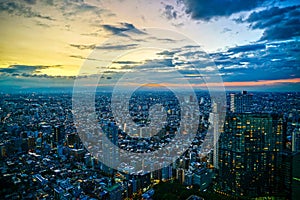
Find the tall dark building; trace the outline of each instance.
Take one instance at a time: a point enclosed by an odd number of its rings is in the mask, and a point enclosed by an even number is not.
[[[287,194],[289,199],[295,200],[299,198],[300,192],[299,187],[300,189],[300,163],[299,132],[299,123],[293,123],[287,123],[289,127],[287,135],[288,135],[286,144],[287,144],[285,149],[283,153],[282,172],[282,178],[285,188],[284,188]],[[291,141],[289,139],[289,137],[291,137]]]
[[[295,200],[299,198],[300,194],[300,189],[299,191],[300,185],[300,153],[298,152],[293,155],[292,168],[291,172],[292,176],[291,189],[291,194],[292,200]]]
[[[80,138],[78,134],[76,133],[71,133],[73,134],[68,134],[66,137],[66,139],[68,147],[73,148],[79,147],[78,146],[80,142]]]
[[[300,189],[299,191],[300,185],[300,153],[298,152],[285,152],[283,156],[283,164],[282,162],[283,168],[282,179],[284,184],[285,188],[284,188],[287,194],[287,198],[290,199],[294,200],[298,200],[300,195]]]
[[[239,196],[257,197],[270,196],[277,196],[281,191],[283,183],[280,179],[282,156],[281,154],[283,149],[283,134],[284,126],[283,119],[280,115],[262,114],[254,114],[250,113],[242,114],[231,113],[225,118],[224,131],[221,133],[219,141],[219,169],[220,187],[224,192]]]
[[[53,138],[55,143],[62,143],[64,138],[65,138],[65,130],[63,125],[55,125],[53,128]]]
[[[300,150],[300,123],[292,123],[292,126],[293,130],[291,134],[292,134],[292,150],[294,153],[298,152],[299,154]]]
[[[230,111],[236,113],[242,113],[249,112],[251,111],[252,101],[252,94],[248,94],[247,91],[242,91],[242,93],[230,94]]]

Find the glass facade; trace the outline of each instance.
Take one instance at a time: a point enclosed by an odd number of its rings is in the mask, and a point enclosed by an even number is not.
[[[281,153],[283,149],[283,121],[282,117],[278,115],[262,114],[252,114],[231,114],[227,116],[225,121],[224,130],[221,134],[219,144],[219,161],[220,171],[219,169],[220,184],[221,188],[226,192],[241,196],[266,196],[278,193],[280,190],[280,163],[282,162]]]

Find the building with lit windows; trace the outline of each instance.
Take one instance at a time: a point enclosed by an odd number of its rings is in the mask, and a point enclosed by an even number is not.
[[[253,96],[252,94],[248,94],[247,91],[242,91],[242,93],[238,93],[230,94],[230,111],[236,113],[240,113],[251,112],[252,100]]]
[[[58,144],[62,144],[65,137],[65,129],[63,125],[55,125],[53,128],[53,138],[55,143]]]
[[[282,158],[284,126],[284,122],[282,116],[273,114],[255,114],[251,113],[241,114],[231,113],[225,118],[224,131],[221,133],[219,141],[219,169],[220,187],[223,192],[238,196],[256,197],[275,196],[281,192],[282,184],[282,180],[280,178]]]
[[[216,104],[218,103],[213,102],[212,107],[212,111],[209,115],[209,119],[210,127],[209,131],[213,132],[212,133],[211,135],[213,136],[213,151],[211,152],[212,156],[212,157],[210,160],[210,164],[212,164],[215,169],[217,169],[219,168],[218,163],[218,152],[219,154],[218,145],[218,141],[220,133],[222,130],[222,126],[219,126],[223,123],[221,122],[220,121],[220,114],[218,113],[221,113],[220,105]]]

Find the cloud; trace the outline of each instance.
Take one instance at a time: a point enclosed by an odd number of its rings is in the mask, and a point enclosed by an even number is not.
[[[243,45],[230,48],[229,48],[228,52],[239,53],[237,52],[242,52],[253,51],[265,49],[265,44],[263,43],[252,43],[254,44]]]
[[[18,76],[29,77],[40,76],[36,74],[33,74],[39,72],[39,70],[44,69],[56,67],[61,67],[61,65],[55,65],[51,66],[39,65],[35,66],[25,65],[12,65],[7,68],[0,68],[0,75],[3,76]],[[47,75],[43,75],[44,77]]]
[[[116,44],[108,44],[104,45],[96,46],[96,49],[113,50],[123,50],[130,49],[138,47],[138,44],[118,44],[120,45]]]
[[[29,18],[37,18],[49,20],[55,20],[55,19],[49,16],[43,15],[38,12],[34,11],[33,11],[31,7],[24,4],[24,3],[12,1],[3,1],[5,2],[0,2],[0,12],[6,12],[11,15],[22,16]],[[28,2],[26,3],[31,2],[30,4],[34,4],[32,3],[36,1],[25,1]]]
[[[95,49],[104,50],[123,50],[130,49],[138,47],[138,44],[130,43],[132,44],[119,44],[107,43],[103,45],[98,45],[98,46],[94,44],[85,45],[83,44],[70,44],[71,47],[74,47],[80,50],[97,50]],[[74,57],[76,56],[72,56],[70,57]],[[78,56],[77,58],[79,58]]]
[[[164,10],[164,16],[169,20],[178,18],[177,17],[177,12],[175,11],[173,6],[171,5],[165,5]]]
[[[128,65],[132,65],[141,64],[141,62],[131,61],[113,61],[113,64],[119,64]]]
[[[252,12],[249,16],[245,21],[251,24],[250,27],[252,29],[263,29],[264,31],[263,35],[260,39],[261,41],[265,40],[269,41],[276,40],[283,40],[290,39],[294,37],[300,36],[300,5],[292,6],[280,8],[278,7],[273,7],[269,9],[264,9],[266,10]]]
[[[120,61],[114,62],[112,63],[121,64],[125,64],[119,69],[124,70],[131,69],[129,70],[134,71],[138,72],[141,70],[163,70],[170,69],[174,70],[174,64],[172,63],[172,59],[152,59],[150,60],[145,60],[144,63],[131,61]]]
[[[173,63],[173,59],[171,58],[166,58],[164,59],[158,59],[146,60],[145,66],[150,66],[154,65],[152,66],[163,67],[175,67],[175,65]]]
[[[40,71],[38,70],[56,67],[62,67],[59,65],[48,66],[38,65],[34,66],[26,65],[12,65],[7,68],[0,68],[0,79],[1,91],[6,91],[10,92],[19,91],[19,89],[40,88],[51,88],[60,87],[58,88],[67,87],[73,87],[73,82],[76,77],[72,76],[52,76],[45,74],[35,74]]]
[[[175,53],[179,52],[179,50],[175,51],[176,50],[171,51],[167,50],[163,50],[165,51],[159,52],[158,51],[157,55],[162,55],[166,57],[173,57]]]
[[[199,20],[208,21],[214,18],[219,17],[228,17],[235,13],[237,13],[243,11],[248,11],[260,6],[264,4],[263,3],[267,2],[267,0],[234,0],[236,1],[228,0],[183,0],[182,2],[184,3],[185,7],[185,12],[190,15],[192,19]]]
[[[118,25],[112,25],[106,24],[102,25],[102,28],[107,31],[113,34],[119,34],[117,35],[127,36],[124,32],[128,32],[138,34],[146,34],[146,33],[138,29],[132,24],[123,22]]]
[[[74,44],[70,44],[71,47],[73,47],[77,48],[81,50],[88,50],[86,49],[90,50],[95,49],[96,45],[94,44],[88,45]]]
[[[224,28],[221,33],[224,33],[232,31],[232,29],[228,28]]]
[[[80,15],[88,13],[95,15],[99,18],[101,14],[109,12],[108,10],[104,9],[94,5],[92,5],[83,1],[69,1],[62,3],[59,7],[62,12],[64,16],[69,17],[75,16],[76,18],[79,14]]]
[[[102,60],[96,59],[82,56],[78,55],[70,55],[69,57],[78,59],[83,60],[99,61],[104,61]]]
[[[252,44],[239,46],[227,49],[227,51],[209,54],[214,60],[219,69],[220,73],[224,74],[223,79],[226,81],[245,81],[268,80],[285,79],[296,78],[300,78],[300,69],[299,65],[300,61],[299,52],[299,41],[288,40],[288,41],[256,43]]]
[[[153,36],[145,38],[145,40],[154,40],[162,42],[170,43],[174,43],[179,41],[180,40],[170,39],[172,38],[168,38],[156,37]]]

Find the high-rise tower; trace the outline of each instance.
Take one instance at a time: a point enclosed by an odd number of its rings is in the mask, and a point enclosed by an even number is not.
[[[257,197],[262,196],[270,196],[275,195],[279,192],[281,187],[280,174],[282,159],[281,153],[283,149],[283,119],[280,115],[246,113],[242,114],[231,113],[225,118],[224,131],[221,133],[219,143],[219,168],[220,186],[223,191],[234,195],[241,196]]]
[[[252,94],[248,94],[247,91],[242,91],[242,93],[240,93],[230,94],[230,111],[236,113],[240,113],[251,112],[252,100]]]

